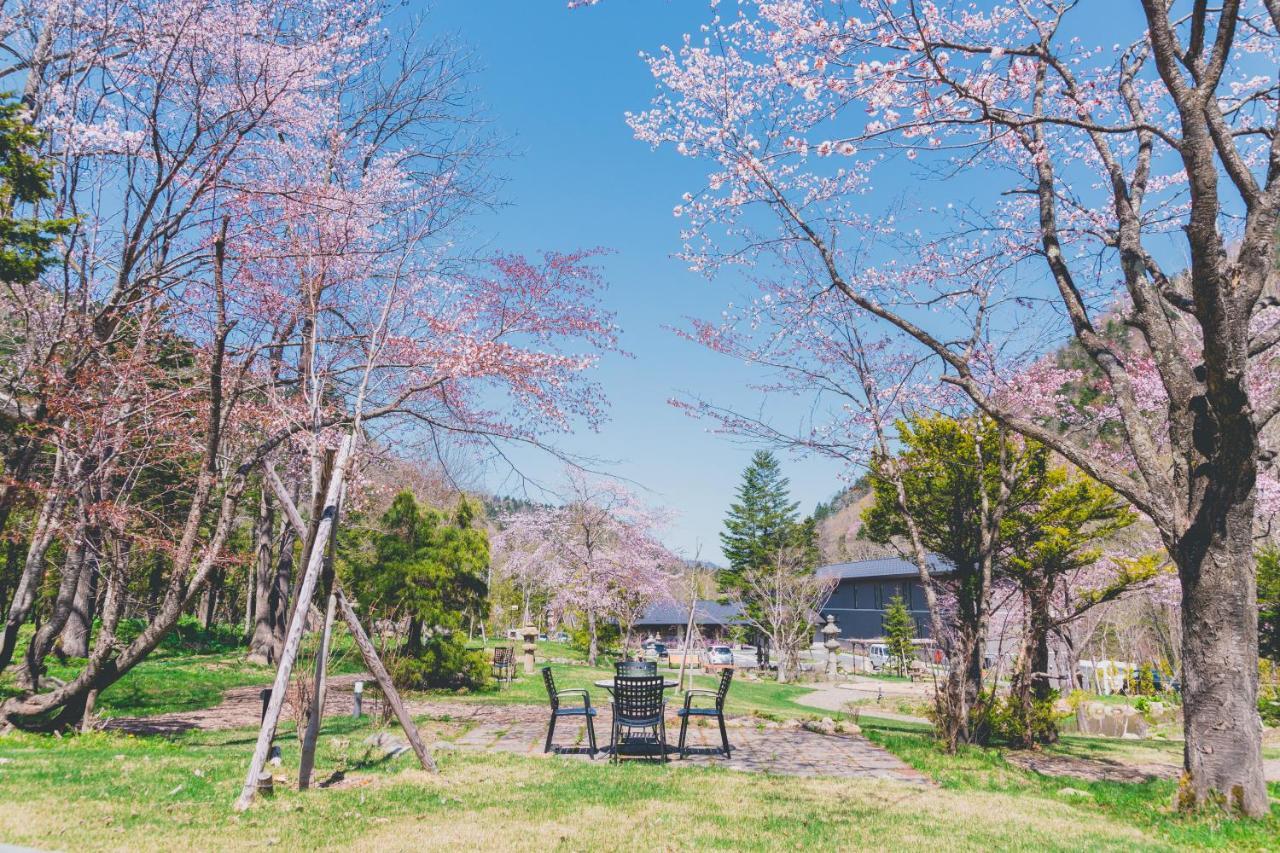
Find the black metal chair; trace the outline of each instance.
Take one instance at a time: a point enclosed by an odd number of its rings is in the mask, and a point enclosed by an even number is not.
[[[684,707],[676,712],[681,719],[681,724],[678,747],[681,759],[685,756],[687,728],[690,717],[715,717],[718,721],[722,742],[722,747],[726,759],[731,757],[730,745],[728,740],[724,714],[724,704],[734,673],[731,667],[722,671],[720,683],[717,690],[693,689],[686,692]],[[714,707],[692,707],[692,700],[697,696],[714,697]]]
[[[657,674],[658,666],[656,661],[617,661],[615,664],[615,676],[633,677],[642,676],[652,676]]]
[[[594,730],[593,720],[598,710],[592,707],[588,691],[580,688],[557,691],[550,667],[543,667],[542,672],[549,699],[551,712],[544,752],[550,752],[557,719],[561,717],[585,717],[589,743],[589,754],[593,759],[598,750]],[[583,706],[560,706],[561,696],[582,696]]]
[[[613,718],[611,733],[611,759],[616,762],[619,758],[619,747],[622,740],[622,730],[626,729],[629,735],[632,730],[639,729],[643,730],[652,729],[656,737],[662,761],[667,761],[667,750],[664,713],[665,703],[663,697],[664,679],[658,675],[629,676],[617,675],[614,681],[613,700],[612,704]]]
[[[498,680],[500,685],[505,682],[509,684],[513,680],[514,670],[514,647],[499,646],[494,648],[492,666],[492,675]]]

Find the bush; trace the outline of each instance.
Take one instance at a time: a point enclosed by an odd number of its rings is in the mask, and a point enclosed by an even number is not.
[[[188,614],[180,617],[176,626],[159,641],[158,651],[176,653],[214,654],[234,652],[243,648],[242,628],[238,625],[215,624],[206,629],[201,627],[198,618]],[[131,643],[147,627],[148,619],[136,618],[120,619],[116,631],[116,640],[122,644]],[[95,636],[101,627],[100,621],[95,620],[94,628]]]
[[[599,646],[599,652],[603,653],[608,649],[616,648],[621,640],[620,628],[616,623],[600,620],[597,624],[597,638]],[[590,635],[583,619],[583,624],[569,631],[570,643],[575,649],[584,653],[588,651],[590,642]]]
[[[436,689],[475,690],[483,687],[488,683],[490,667],[483,650],[468,649],[460,634],[429,636],[419,655],[402,657],[391,665],[390,672],[394,685],[404,689]]]
[[[992,691],[984,691],[971,711],[970,725],[976,742],[983,744],[996,743],[1025,746],[1028,732],[1033,743],[1055,743],[1058,738],[1059,715],[1054,706],[1059,694],[1055,691],[1046,699],[1033,701],[1028,714],[1017,697],[1008,694],[999,696]]]
[[[1264,724],[1270,726],[1280,726],[1280,665],[1263,657],[1259,662],[1260,672],[1260,679],[1258,699],[1258,710]]]

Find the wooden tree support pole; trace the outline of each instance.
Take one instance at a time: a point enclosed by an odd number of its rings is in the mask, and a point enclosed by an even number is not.
[[[328,539],[325,560],[321,576],[322,594],[327,594],[327,604],[321,640],[315,664],[312,703],[305,735],[302,744],[298,785],[300,791],[309,788],[314,764],[315,750],[321,725],[323,720],[327,688],[327,666],[336,606],[334,574],[334,564],[336,557],[337,536],[336,532],[337,516],[335,516],[335,529]],[[338,517],[341,512],[345,497],[345,481],[339,488]]]
[[[342,486],[354,449],[356,438],[350,433],[342,441],[334,468],[334,475],[330,479],[318,525],[297,597],[300,606],[295,607],[286,637],[267,710],[264,716],[248,773],[235,807],[239,812],[247,809],[255,796],[280,716],[308,615],[308,609],[325,560],[325,545],[332,533]]]
[[[437,766],[421,741],[417,728],[395,689],[391,679],[380,659],[374,646],[362,628],[356,613],[340,588],[335,586],[337,601],[343,617],[361,653],[366,666],[374,676],[388,703],[395,713],[415,753],[424,769],[433,772],[438,772]]]
[[[313,768],[316,745],[323,715],[326,698],[327,663],[333,623],[335,618],[336,596],[330,592],[320,646],[317,652],[314,676],[314,689],[311,708],[302,745],[298,784],[300,791],[309,788]]]

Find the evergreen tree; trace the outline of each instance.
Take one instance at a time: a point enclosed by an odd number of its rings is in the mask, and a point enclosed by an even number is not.
[[[899,674],[904,674],[914,654],[915,622],[904,601],[900,595],[894,595],[884,612],[882,629],[887,641],[888,652]]]
[[[34,216],[22,217],[18,212],[20,207],[30,207],[53,196],[49,185],[52,173],[47,163],[39,158],[36,151],[43,137],[27,120],[24,107],[20,102],[0,96],[0,281],[15,283],[31,282],[55,261],[50,253],[55,237],[68,231],[71,220],[42,220]]]
[[[798,503],[791,500],[788,479],[782,475],[778,461],[770,451],[757,451],[745,471],[734,502],[730,507],[721,536],[722,546],[730,568],[722,574],[722,585],[730,590],[740,590],[744,571],[765,569],[774,564],[781,549],[802,540],[797,531],[799,524]]]
[[[419,505],[411,491],[405,490],[396,495],[371,538],[371,547],[348,557],[352,592],[375,614],[397,618],[408,617],[410,627],[405,650],[410,654],[419,654],[424,628],[441,635],[461,628],[466,612],[482,612],[487,591],[484,576],[490,558],[486,530],[475,525],[476,507],[464,497],[452,515]]]

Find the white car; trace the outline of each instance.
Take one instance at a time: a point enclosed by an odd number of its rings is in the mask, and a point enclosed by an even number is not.
[[[719,666],[731,666],[735,663],[732,650],[729,646],[723,645],[717,645],[709,648],[707,654],[707,661],[708,665]]]
[[[883,644],[872,644],[869,648],[868,657],[874,669],[877,670],[881,669],[890,663],[891,657],[887,645]]]

